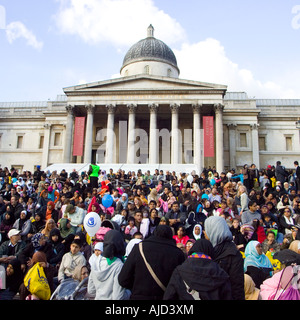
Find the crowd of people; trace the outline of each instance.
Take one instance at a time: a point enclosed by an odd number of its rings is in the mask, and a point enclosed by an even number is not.
[[[80,299],[113,300],[135,299],[158,300],[232,300],[283,299],[290,296],[291,281],[283,287],[282,280],[288,274],[295,275],[295,270],[300,263],[300,168],[298,162],[294,162],[294,169],[288,171],[279,162],[264,169],[257,169],[255,164],[243,166],[237,173],[235,169],[219,173],[213,168],[205,168],[201,174],[158,170],[154,172],[131,171],[105,172],[97,164],[91,164],[89,172],[42,171],[39,165],[34,172],[27,171],[20,173],[13,168],[0,168],[0,300],[10,300],[18,298],[22,300],[43,299],[25,284],[24,278],[37,263],[43,268],[53,299],[64,285],[76,284],[73,289],[72,298],[77,285],[84,282],[85,291]],[[91,212],[97,213],[101,220],[101,225],[95,235],[90,235],[85,227],[85,217]],[[108,194],[113,200],[110,206],[105,205],[103,199]]]

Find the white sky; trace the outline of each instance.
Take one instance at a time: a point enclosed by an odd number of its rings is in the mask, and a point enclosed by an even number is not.
[[[155,37],[163,41],[172,48],[177,58],[181,78],[228,85],[228,91],[246,91],[250,97],[263,98],[300,98],[300,58],[300,1],[284,0],[186,0],[16,0],[0,0],[0,101],[53,100],[57,94],[63,94],[62,88],[78,84],[109,79],[119,74],[123,59],[127,51],[133,44],[146,36],[147,27],[151,23],[155,29]]]

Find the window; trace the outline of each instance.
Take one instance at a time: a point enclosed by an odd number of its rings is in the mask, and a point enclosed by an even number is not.
[[[266,137],[262,136],[260,136],[259,139],[259,150],[264,151],[266,151]]]
[[[285,137],[286,143],[286,151],[291,151],[293,150],[292,145],[292,137],[288,136]]]
[[[247,146],[247,134],[245,133],[240,133],[240,148],[247,148],[248,144]]]
[[[42,135],[40,136],[39,145],[39,149],[42,149],[44,144],[44,135]]]
[[[167,71],[167,76],[170,77],[171,77],[172,73],[172,71],[173,70],[169,69]]]
[[[149,75],[150,71],[149,65],[146,65],[144,68],[144,70],[145,74]]]
[[[23,136],[19,135],[21,136],[17,136],[17,149],[21,149],[23,146]]]
[[[54,134],[54,146],[61,146],[61,133],[57,132]]]

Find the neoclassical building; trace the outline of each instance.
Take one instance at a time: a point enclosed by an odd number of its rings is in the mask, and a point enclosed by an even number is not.
[[[41,165],[42,169],[53,168],[82,168],[94,160],[105,168],[138,170],[138,166],[145,168],[167,168],[178,171],[195,170],[200,173],[204,167],[216,166],[217,172],[253,163],[260,169],[279,160],[287,167],[293,167],[293,161],[300,160],[300,141],[299,137],[300,99],[250,99],[245,92],[228,92],[226,85],[181,79],[179,66],[172,50],[163,42],[154,37],[154,28],[150,25],[147,30],[147,37],[134,44],[125,55],[120,71],[120,78],[63,88],[65,95],[58,96],[55,101],[39,102],[0,102],[0,166],[13,166],[21,170],[34,170],[36,165]]]

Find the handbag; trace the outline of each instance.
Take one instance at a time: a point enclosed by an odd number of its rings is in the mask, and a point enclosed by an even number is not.
[[[44,270],[42,266],[41,267],[38,261],[28,272],[25,276],[24,279],[24,284],[30,293],[38,297],[39,299],[44,300],[49,300],[51,296],[51,292],[47,278],[46,278]]]
[[[144,254],[142,246],[142,242],[140,242],[139,245],[139,250],[144,261],[148,270],[153,278],[159,286],[163,291],[166,291],[166,288],[159,279],[154,272],[152,268],[148,262],[147,261]]]

